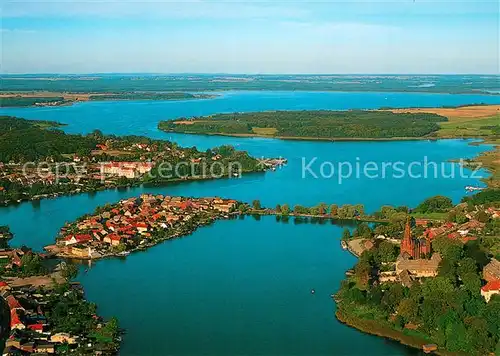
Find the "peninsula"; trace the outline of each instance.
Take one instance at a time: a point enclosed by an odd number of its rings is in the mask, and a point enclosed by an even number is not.
[[[223,146],[201,152],[194,148],[183,148],[172,142],[137,136],[120,137],[103,135],[98,129],[87,135],[67,134],[56,128],[62,125],[52,122],[26,120],[2,115],[0,119],[0,206],[27,200],[120,187],[144,184],[163,184],[181,181],[237,177],[245,173],[262,172],[276,165],[282,164],[287,160],[259,160],[249,156],[247,152],[235,150],[233,146]]]

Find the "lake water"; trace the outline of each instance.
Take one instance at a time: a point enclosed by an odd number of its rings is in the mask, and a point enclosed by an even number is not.
[[[334,317],[334,304],[329,296],[337,289],[346,269],[354,265],[355,259],[338,247],[342,228],[332,225],[300,225],[276,223],[272,217],[256,221],[248,219],[223,221],[199,230],[189,237],[161,244],[146,252],[132,255],[125,260],[112,259],[98,262],[88,273],[80,276],[90,299],[98,304],[100,313],[106,316],[116,315],[127,331],[122,351],[123,355],[252,354],[294,354],[303,355],[346,354],[407,354],[408,350],[385,340],[365,335],[339,324]],[[165,134],[156,129],[159,120],[221,112],[297,109],[333,109],[456,105],[481,102],[500,103],[496,96],[405,93],[380,93],[232,92],[211,100],[152,102],[94,102],[54,108],[0,109],[0,113],[32,119],[52,120],[67,123],[67,132],[84,133],[97,129],[114,134],[141,134],[156,138],[169,138],[185,146],[196,146],[202,149],[223,144],[231,144],[256,156],[285,157],[290,161],[287,166],[274,172],[247,175],[242,178],[107,191],[26,203],[0,209],[0,224],[9,224],[16,235],[13,244],[26,244],[38,249],[51,242],[61,226],[83,214],[92,212],[97,206],[145,192],[191,196],[222,196],[248,201],[259,198],[267,207],[285,203],[308,205],[324,202],[329,204],[363,203],[370,212],[385,204],[414,206],[427,197],[438,194],[450,196],[457,203],[465,193],[464,186],[481,184],[469,171],[461,178],[455,164],[444,164],[443,173],[439,167],[435,178],[432,163],[440,164],[451,159],[470,158],[490,148],[484,145],[472,146],[465,140],[382,142],[321,142],[287,141],[258,138],[236,138]],[[321,177],[321,164],[337,168],[340,163],[364,166],[370,162],[378,166],[401,161],[408,174],[396,178],[394,168],[388,168],[384,179],[379,169],[377,178],[363,173],[342,179],[338,171]],[[425,173],[425,161],[428,168],[427,177],[414,178]],[[311,161],[310,171],[302,169]],[[449,178],[452,169],[456,169],[454,178]],[[318,292],[314,295],[309,294],[312,287]]]

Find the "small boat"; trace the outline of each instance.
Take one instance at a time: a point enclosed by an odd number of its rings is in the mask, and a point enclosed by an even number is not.
[[[116,254],[119,256],[128,256],[130,253],[131,252],[125,251],[121,252]]]
[[[341,242],[342,249],[347,250],[348,246],[346,242],[343,240]]]
[[[315,294],[315,290],[313,288],[311,291],[311,294]]]
[[[469,192],[476,191],[480,191],[486,189],[483,187],[477,187],[471,186],[467,186],[466,185],[465,190]]]

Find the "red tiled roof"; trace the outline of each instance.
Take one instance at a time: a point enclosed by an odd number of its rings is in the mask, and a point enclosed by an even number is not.
[[[16,309],[18,308],[22,308],[22,307],[14,296],[10,295],[5,298],[8,304],[10,310]]]
[[[20,320],[16,310],[11,310],[11,324],[10,322],[11,328],[13,328],[18,325],[23,325],[23,324]]]
[[[0,281],[0,287],[4,287],[8,286],[6,282]]]
[[[79,242],[91,241],[92,239],[92,237],[88,234],[82,234],[78,235],[75,235],[75,239]]]
[[[39,323],[37,324],[28,325],[28,328],[32,330],[39,331],[43,331],[43,329],[44,325]]]
[[[495,280],[488,282],[486,285],[481,288],[481,290],[485,292],[494,291],[500,291],[500,280]]]
[[[120,241],[122,237],[119,235],[115,234],[112,234],[108,235],[109,238],[114,241]]]

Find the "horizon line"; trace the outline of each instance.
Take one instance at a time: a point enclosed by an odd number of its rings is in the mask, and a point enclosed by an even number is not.
[[[333,75],[338,76],[372,76],[376,75],[381,76],[398,76],[402,75],[413,76],[423,76],[427,75],[438,76],[467,75],[473,75],[478,76],[482,75],[495,76],[500,76],[500,73],[264,73],[212,72],[59,72],[43,72],[37,73],[23,72],[21,73],[0,73],[0,76],[25,76],[56,75],[60,76],[87,75],[206,75],[253,76],[329,76]]]

